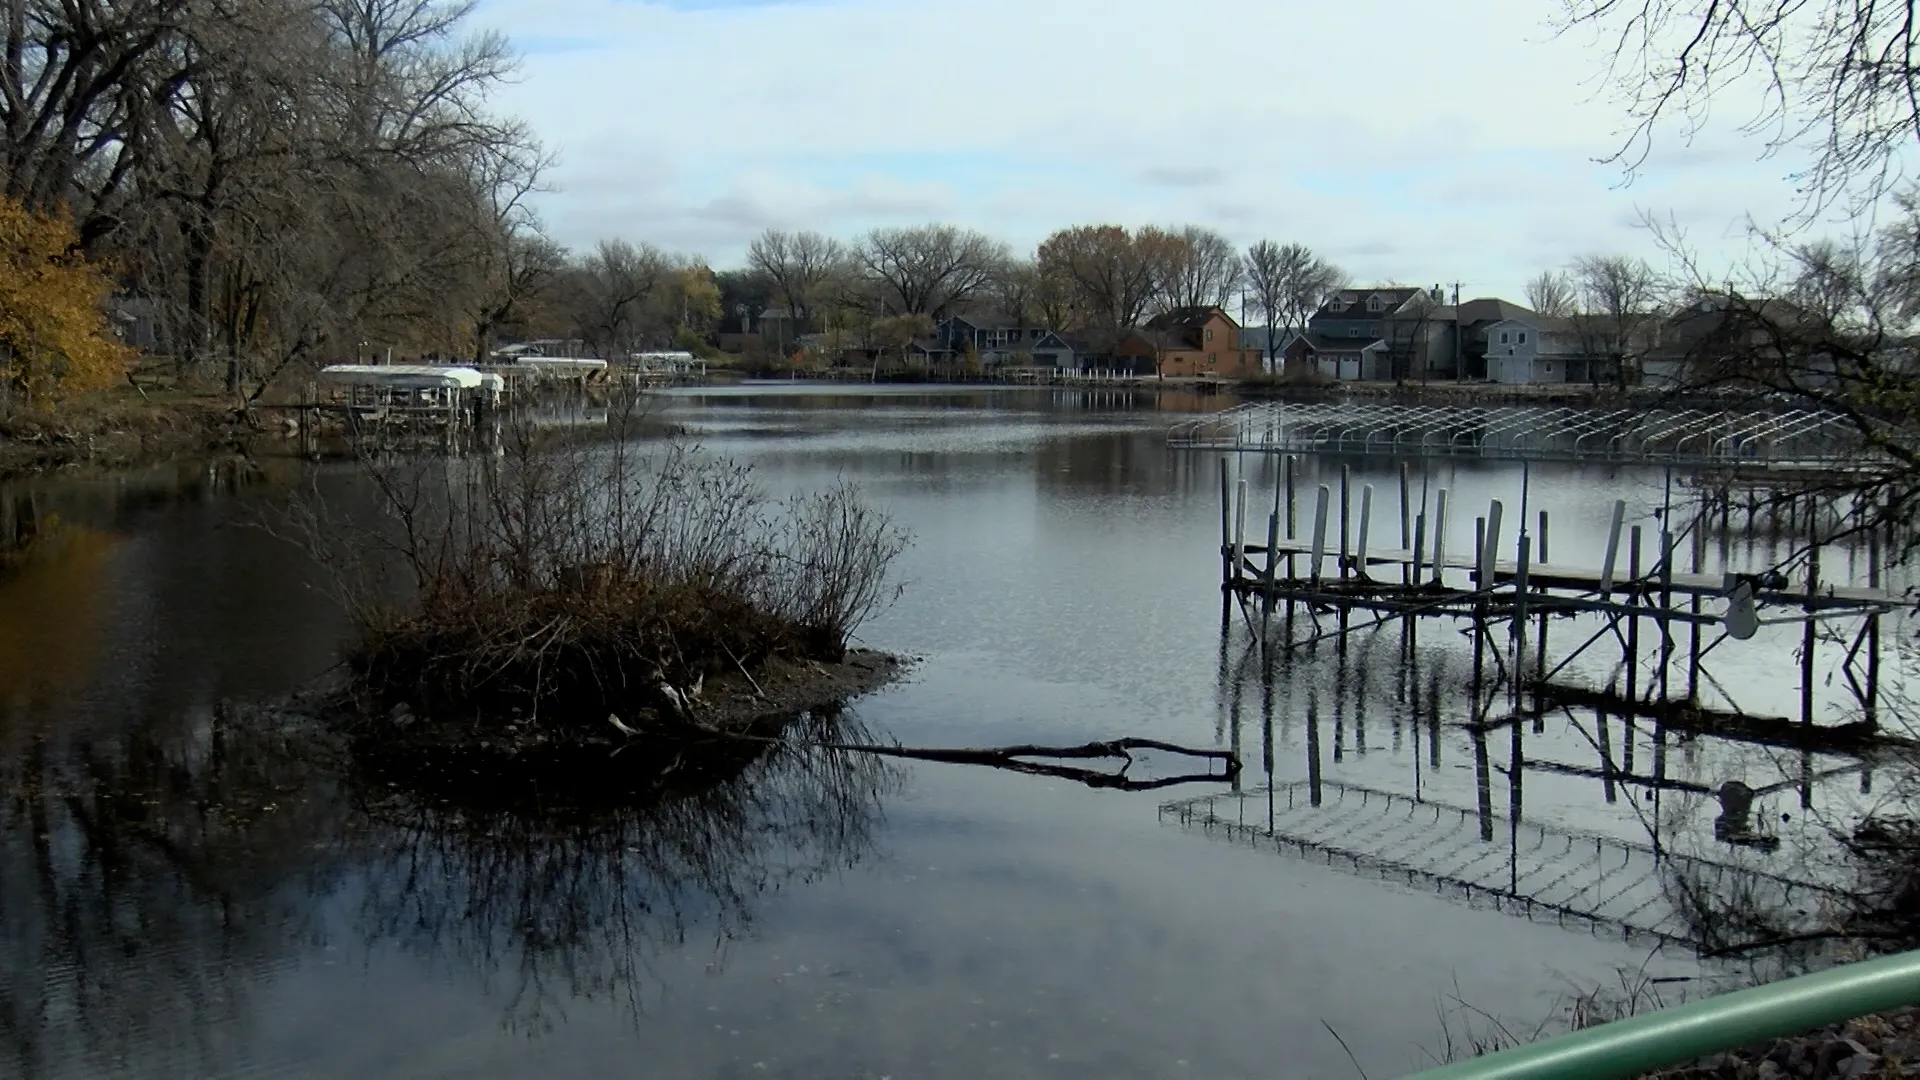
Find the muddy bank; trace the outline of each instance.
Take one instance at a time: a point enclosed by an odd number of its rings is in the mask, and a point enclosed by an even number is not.
[[[510,800],[562,782],[575,793],[618,797],[680,785],[705,786],[743,769],[802,714],[836,712],[851,701],[888,685],[908,671],[909,661],[877,651],[850,650],[838,664],[773,658],[753,671],[705,680],[681,715],[594,718],[591,723],[545,722],[535,717],[482,726],[414,717],[403,707],[376,718],[341,710],[355,763],[392,782],[437,791],[447,798],[481,796],[489,801]]]
[[[256,441],[275,436],[248,423],[245,412],[226,397],[178,396],[144,402],[129,392],[124,396],[118,394],[71,404],[55,413],[14,411],[0,416],[0,477],[80,466],[103,469],[122,469],[162,464],[181,458],[248,452]]]

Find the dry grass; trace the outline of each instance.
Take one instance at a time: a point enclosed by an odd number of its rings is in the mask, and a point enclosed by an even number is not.
[[[412,459],[365,463],[378,495],[377,521],[352,527],[338,525],[319,501],[309,501],[300,525],[309,548],[332,568],[358,632],[347,659],[356,684],[379,711],[400,705],[436,721],[489,725],[604,725],[610,712],[632,724],[680,722],[677,699],[713,676],[755,669],[772,658],[838,661],[854,629],[896,597],[887,572],[907,543],[905,534],[847,483],[821,493],[774,498],[741,466],[683,444],[551,445],[530,428],[514,428],[497,460]],[[398,567],[399,583],[382,574]]]

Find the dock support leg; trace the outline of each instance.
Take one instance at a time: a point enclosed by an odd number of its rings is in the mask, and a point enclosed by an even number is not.
[[[1342,465],[1340,491],[1340,541],[1338,565],[1339,577],[1344,580],[1349,576],[1352,528],[1350,489],[1351,485],[1351,466]]]
[[[1692,592],[1690,603],[1690,612],[1694,617],[1690,630],[1690,644],[1688,674],[1688,701],[1697,704],[1700,669],[1700,658],[1702,631],[1699,619],[1701,612],[1701,600],[1699,591],[1696,587]],[[1705,517],[1695,521],[1691,557],[1691,572],[1697,576],[1702,573],[1706,540],[1705,531],[1707,524]]]
[[[1879,678],[1880,648],[1880,615],[1874,614],[1868,617],[1867,632],[1867,664],[1864,707],[1866,722],[1877,731],[1877,694]],[[1880,587],[1880,535],[1876,523],[1870,523],[1868,528],[1869,546],[1869,585],[1877,591]],[[1863,775],[1863,784],[1868,782]]]
[[[1231,527],[1231,488],[1230,467],[1228,459],[1223,455],[1219,463],[1221,530],[1221,580],[1223,589],[1230,586],[1232,578]]]
[[[1399,493],[1401,550],[1406,551],[1411,550],[1414,546],[1411,535],[1412,518],[1410,508],[1410,495],[1408,465],[1404,460],[1400,463],[1399,476]],[[1418,578],[1417,563],[1403,569],[1403,584],[1412,585]]]
[[[1804,626],[1801,663],[1801,718],[1803,729],[1812,729],[1814,714],[1814,674],[1817,637],[1811,601],[1817,594],[1819,584],[1820,552],[1816,528],[1810,527],[1806,594],[1809,601],[1805,612],[1807,619]]]
[[[1629,561],[1630,583],[1628,602],[1629,607],[1626,659],[1626,698],[1637,707],[1638,698],[1639,610],[1642,602],[1641,575],[1642,540],[1642,526],[1636,525],[1631,528]]]

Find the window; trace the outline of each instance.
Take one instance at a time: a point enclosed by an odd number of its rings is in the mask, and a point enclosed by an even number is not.
[[[1348,327],[1348,337],[1353,338],[1359,338],[1361,335],[1361,328],[1357,326]]]
[[[1509,344],[1509,332],[1503,331],[1500,334],[1499,340],[1500,344]]]
[[[1367,311],[1377,313],[1385,310],[1385,302],[1379,295],[1370,296],[1367,303]]]
[[[1527,343],[1527,334],[1524,330],[1517,333],[1517,343],[1523,345]]]
[[[1208,327],[1205,332],[1205,340],[1210,341],[1214,340],[1215,333],[1214,328]]]

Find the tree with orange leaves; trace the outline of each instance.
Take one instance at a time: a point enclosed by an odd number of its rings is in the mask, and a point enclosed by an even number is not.
[[[104,307],[114,283],[101,266],[84,259],[73,224],[65,215],[37,215],[12,199],[0,198],[0,396],[0,402],[17,393],[31,406],[44,406],[73,394],[112,385],[124,376],[128,351],[111,333]]]

